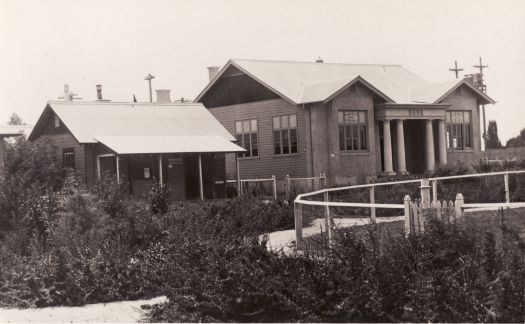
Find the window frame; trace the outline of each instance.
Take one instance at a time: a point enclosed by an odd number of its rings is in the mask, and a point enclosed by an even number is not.
[[[54,117],[54,128],[60,128],[61,126],[61,122],[59,117],[57,117],[59,116],[55,114]]]
[[[368,153],[370,149],[369,129],[368,120],[368,110],[358,109],[344,109],[342,110],[338,110],[338,131],[339,151],[346,153]],[[357,129],[357,133],[358,145],[359,149],[348,149],[347,141],[350,140],[353,148],[353,142],[355,139],[351,134],[347,136],[347,127],[352,127],[351,133],[353,132],[353,128],[356,127]],[[345,123],[345,113],[357,113],[357,124]],[[362,149],[361,127],[364,126],[365,147],[366,148]],[[364,122],[360,122],[360,113],[364,113]],[[341,143],[341,126],[343,133],[343,139],[344,143]],[[341,112],[343,121],[341,123],[340,117]]]
[[[446,113],[446,136],[447,150],[456,151],[464,151],[473,149],[472,110],[447,110]],[[453,119],[455,113],[461,113],[462,118],[461,122],[454,122]],[[453,147],[453,142],[455,138],[459,138],[461,142],[457,147]],[[468,115],[468,119],[467,121],[466,115]]]
[[[74,171],[76,171],[76,155],[75,148],[63,148],[62,151],[62,162],[63,168],[67,169],[71,169]],[[69,160],[65,157],[71,155],[72,157],[72,161],[71,159],[72,165],[72,166],[67,163],[65,163]]]
[[[299,154],[299,147],[298,124],[298,113],[293,113],[291,114],[287,114],[272,116],[272,145],[273,155],[277,157],[286,156],[291,156]],[[283,131],[287,133],[288,145],[288,153],[284,153]],[[296,152],[292,152],[292,141],[291,130],[295,130]],[[280,147],[280,153],[276,153],[276,139],[275,132],[278,131],[280,135],[279,137]],[[282,118],[287,116],[288,122],[287,128],[283,129],[282,124]],[[290,117],[295,116],[295,128],[290,127]],[[279,120],[279,129],[275,129],[275,120],[277,117]]]
[[[247,118],[249,119],[235,120],[234,123],[234,136],[237,141],[237,145],[243,147],[247,152],[238,152],[238,157],[242,159],[250,159],[259,158],[260,154],[259,128],[258,118]],[[252,134],[256,134],[256,145],[257,155],[253,155],[252,140]],[[245,137],[245,135],[249,135],[249,148],[247,148],[243,145]],[[248,123],[250,130],[249,134],[244,132],[244,128],[245,122],[249,122]],[[241,128],[240,141],[238,137],[239,135],[237,131],[237,123],[240,123]],[[252,129],[252,121],[255,121],[256,131],[254,132]]]

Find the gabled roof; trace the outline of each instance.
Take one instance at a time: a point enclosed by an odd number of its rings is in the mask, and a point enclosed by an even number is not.
[[[202,104],[189,103],[173,104],[107,102],[78,102],[50,101],[47,105],[28,139],[32,139],[39,135],[47,117],[55,113],[79,143],[97,143],[106,140],[109,146],[122,147],[122,142],[127,142],[126,147],[131,148],[135,147],[135,153],[147,153],[146,145],[137,145],[144,142],[139,138],[146,137],[155,144],[156,149],[160,149],[160,143],[165,142],[164,150],[169,148],[170,152],[178,152],[174,144],[176,142],[180,144],[187,141],[191,144],[202,139],[202,136],[210,136],[215,139],[209,142],[205,151],[222,152],[221,147],[233,148],[227,145],[236,140],[215,118]],[[217,146],[219,140],[222,144]],[[181,152],[185,152],[183,148]]]
[[[455,79],[444,82],[434,83],[429,83],[411,87],[409,89],[410,94],[409,95],[412,101],[416,103],[438,103],[458,88],[463,85],[469,88],[479,96],[483,104],[493,104],[496,102],[465,79],[459,80]]]
[[[230,66],[234,66],[262,84],[283,98],[294,104],[301,104],[328,101],[349,85],[359,81],[387,102],[409,104],[421,102],[430,103],[437,103],[433,101],[425,101],[435,93],[441,91],[437,98],[452,90],[449,88],[440,88],[434,84],[430,84],[418,76],[399,65],[361,64],[348,64],[304,62],[274,61],[261,60],[231,59],[218,74],[195,99],[197,103]],[[494,101],[477,89],[472,87],[475,92],[488,102],[493,103]],[[453,86],[459,81],[455,80]],[[424,95],[412,95],[412,93]]]

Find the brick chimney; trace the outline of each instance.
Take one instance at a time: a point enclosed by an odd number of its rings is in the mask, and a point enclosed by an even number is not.
[[[156,89],[157,98],[157,102],[155,103],[160,103],[162,104],[167,103],[171,103],[170,92],[172,90],[168,89],[158,89],[157,91]]]
[[[101,100],[103,99],[102,94],[102,85],[98,84],[99,85],[96,85],[97,96],[97,100]]]

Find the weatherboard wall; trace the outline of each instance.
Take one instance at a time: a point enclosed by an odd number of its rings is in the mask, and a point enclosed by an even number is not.
[[[274,175],[281,180],[288,174],[292,177],[303,177],[307,176],[306,160],[307,148],[305,138],[305,116],[304,111],[300,106],[294,105],[282,99],[269,100],[219,107],[209,108],[210,111],[231,134],[235,136],[235,121],[250,119],[257,119],[258,129],[259,157],[239,158],[239,166],[242,179],[253,178],[267,178]],[[282,155],[275,155],[273,143],[273,117],[288,114],[297,114],[298,154]],[[236,178],[235,154],[226,154],[226,170],[228,179]]]
[[[481,158],[481,139],[482,141],[480,122],[480,111],[476,95],[472,90],[465,86],[462,86],[462,91],[461,95],[457,95],[453,92],[440,102],[451,106],[447,108],[447,111],[451,111],[466,110],[471,111],[471,127],[472,149],[459,150],[449,149],[447,151],[447,164],[454,164],[460,162],[471,165],[475,165],[478,164]],[[493,108],[490,104],[486,109]]]

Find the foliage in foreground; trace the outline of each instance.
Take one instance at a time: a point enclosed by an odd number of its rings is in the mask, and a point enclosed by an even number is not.
[[[192,240],[185,237],[183,228],[175,235],[167,237],[155,250],[167,256],[164,264],[158,269],[165,282],[169,303],[155,307],[151,314],[151,321],[286,322],[290,321],[313,322],[522,322],[524,318],[523,290],[525,238],[518,235],[524,235],[522,215],[515,214],[501,224],[501,217],[495,222],[492,215],[486,215],[483,220],[476,219],[463,226],[447,225],[434,221],[424,235],[405,238],[401,231],[393,231],[379,243],[377,239],[377,227],[344,230],[339,233],[338,243],[331,256],[320,258],[309,256],[287,256],[268,251],[264,243],[253,240],[234,240],[218,242],[205,235]]]

